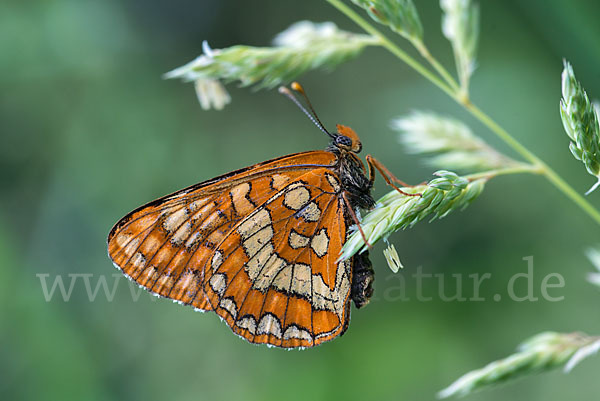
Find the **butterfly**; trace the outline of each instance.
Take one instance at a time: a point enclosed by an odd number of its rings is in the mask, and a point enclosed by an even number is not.
[[[367,156],[368,171],[357,155],[363,148],[357,134],[347,126],[337,124],[337,132],[328,132],[320,121],[301,86],[294,82],[291,87],[303,96],[313,114],[306,110],[287,87],[279,88],[332,140],[326,150],[296,153],[256,164],[194,185],[153,201],[134,210],[117,222],[108,235],[108,253],[115,266],[131,279],[151,292],[203,311],[215,311],[236,334],[250,342],[286,348],[313,347],[343,334],[349,325],[351,299],[359,309],[368,303],[373,291],[374,272],[367,251],[346,260],[338,260],[342,246],[351,232],[350,227],[358,222],[355,210],[372,208],[375,204],[371,194],[377,168],[389,184],[399,190],[391,181],[399,181],[373,157]]]

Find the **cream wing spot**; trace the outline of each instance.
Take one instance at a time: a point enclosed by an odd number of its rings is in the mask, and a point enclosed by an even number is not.
[[[230,192],[231,197],[233,206],[238,215],[244,215],[248,213],[254,209],[254,205],[250,201],[248,198],[249,193],[251,188],[250,184],[246,182],[247,183],[242,183],[233,188]]]
[[[198,205],[195,212],[192,216],[191,219],[193,224],[201,220],[209,213],[213,210],[215,206],[213,202],[203,202],[203,204],[202,205]]]
[[[229,298],[224,298],[219,302],[219,306],[228,311],[233,318],[234,319],[236,319],[238,311],[237,306],[233,300]]]
[[[271,179],[271,185],[274,189],[278,190],[280,189],[288,182],[289,178],[283,175],[279,174],[274,174]]]
[[[134,254],[137,250],[140,243],[141,242],[139,238],[135,238],[129,242],[125,248],[123,248],[123,253],[128,256],[130,256]]]
[[[310,238],[300,234],[296,232],[292,229],[290,232],[289,239],[289,245],[294,249],[305,247],[309,244],[310,240]]]
[[[275,277],[286,265],[286,261],[278,256],[276,253],[272,253],[270,257],[264,265],[261,271],[253,281],[253,288],[257,289],[261,291],[265,291],[271,284]]]
[[[310,191],[306,187],[302,186],[297,186],[285,192],[283,203],[285,206],[293,210],[298,210],[302,208],[309,202],[310,198]]]
[[[312,298],[311,302],[314,308],[323,310],[327,310],[337,314],[340,319],[342,320],[345,308],[345,303],[350,292],[350,285],[348,270],[348,265],[344,262],[340,262],[337,269],[335,285],[332,291],[325,283],[320,275],[312,275]]]
[[[305,221],[310,222],[315,222],[319,220],[321,216],[321,211],[317,204],[313,201],[308,204],[308,205],[298,212],[298,216],[303,218]]]
[[[192,231],[192,226],[190,221],[186,221],[182,226],[178,228],[176,232],[173,235],[171,239],[171,243],[174,245],[181,245],[183,242],[187,240],[190,235]]]
[[[209,281],[210,285],[214,292],[218,294],[220,298],[223,294],[227,285],[226,276],[225,274],[221,273],[217,273],[212,276]]]
[[[188,217],[188,213],[186,208],[182,206],[182,208],[172,213],[167,215],[163,223],[164,229],[168,232],[172,232],[182,225]]]
[[[132,235],[124,232],[120,232],[115,238],[116,243],[120,249],[126,246],[131,238],[132,238]]]
[[[303,340],[312,341],[312,337],[310,333],[307,331],[303,329],[301,329],[294,325],[291,325],[286,329],[284,333],[283,338],[287,340],[292,339],[299,339]]]
[[[337,178],[330,174],[325,174],[327,180],[332,187],[336,193],[341,191],[341,186],[339,181]]]
[[[272,223],[271,217],[267,209],[262,209],[245,219],[243,223],[238,226],[237,231],[242,237],[244,240],[250,237],[263,228]]]
[[[271,314],[267,312],[259,321],[257,333],[260,334],[269,334],[273,335],[278,338],[281,338],[281,324],[278,318]]]
[[[269,260],[273,254],[274,250],[273,246],[269,243],[262,248],[259,252],[249,259],[245,266],[245,268],[248,273],[250,280],[254,282],[257,278],[263,268]]]
[[[190,203],[188,207],[191,213],[195,212],[201,207],[205,205],[209,200],[210,199],[205,198],[203,199],[196,200]]]
[[[152,266],[150,266],[144,270],[140,276],[137,280],[142,280],[142,279],[147,282],[148,281],[155,281],[158,277],[158,272],[156,268]]]
[[[291,265],[287,265],[281,269],[277,274],[277,275],[273,281],[273,285],[276,289],[285,291],[287,292],[291,285],[292,277],[293,270]]]
[[[335,312],[335,309],[332,300],[331,295],[331,291],[327,285],[324,282],[321,276],[316,275],[312,275],[312,304],[314,308],[322,310],[327,310]]]
[[[274,234],[272,226],[268,225],[260,230],[250,237],[243,242],[243,246],[246,253],[249,257],[253,257],[260,249],[272,239]]]
[[[211,266],[213,270],[214,271],[215,271],[220,267],[224,260],[223,257],[222,253],[220,251],[216,251],[213,256],[212,260],[211,261]]]
[[[131,264],[132,264],[135,269],[142,267],[146,264],[146,259],[144,255],[140,252],[137,252],[133,257],[131,260]]]
[[[292,283],[291,291],[302,296],[309,297],[311,292],[311,287],[312,273],[311,269],[309,265],[298,263],[294,265],[294,277]]]
[[[188,238],[185,244],[185,246],[188,250],[189,251],[193,249],[198,243],[201,237],[202,237],[202,233],[200,231],[196,231]]]
[[[344,312],[344,304],[346,300],[346,296],[350,293],[350,289],[351,285],[349,278],[349,266],[350,266],[348,261],[343,261],[338,264],[338,267],[336,277],[336,281],[335,290],[331,297],[334,301],[335,310],[333,310],[341,319]]]
[[[253,317],[249,316],[245,316],[237,322],[237,326],[244,329],[248,330],[252,335],[256,334],[256,321]]]
[[[218,226],[226,222],[226,220],[220,210],[215,210],[203,220],[203,222],[196,229],[201,230],[208,232],[215,230]]]
[[[317,256],[321,258],[327,254],[328,251],[329,241],[325,227],[319,231],[319,233],[312,238],[311,243],[311,247]]]

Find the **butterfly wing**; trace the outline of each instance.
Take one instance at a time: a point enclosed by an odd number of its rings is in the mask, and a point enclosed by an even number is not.
[[[349,300],[352,270],[349,262],[336,262],[346,237],[343,203],[339,196],[339,182],[329,169],[313,169],[287,185],[235,226],[215,249],[204,288],[208,303],[225,320],[235,333],[254,343],[265,343],[287,348],[314,346],[340,335],[346,329],[349,319]]]
[[[250,167],[193,186],[156,200],[133,211],[118,222],[108,236],[109,254],[115,265],[132,279],[152,292],[204,310],[215,310],[235,332],[252,342],[267,343],[284,347],[311,346],[339,335],[347,326],[351,269],[349,263],[335,263],[346,234],[342,204],[338,201],[339,183],[331,167],[338,161],[331,152],[315,151],[287,156]],[[293,209],[305,200],[307,191],[311,199],[303,208]],[[270,223],[258,230],[256,224]],[[280,330],[276,330],[277,318]],[[269,245],[261,244],[268,239]]]

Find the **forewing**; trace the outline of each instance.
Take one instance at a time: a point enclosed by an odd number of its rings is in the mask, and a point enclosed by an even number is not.
[[[334,154],[316,151],[286,156],[231,173],[193,186],[156,200],[133,211],[118,222],[111,231],[108,238],[108,251],[113,262],[129,277],[152,292],[204,310],[213,309],[202,290],[204,282],[208,279],[206,269],[207,262],[212,260],[215,249],[234,227],[289,183],[312,169],[333,164],[336,160]]]
[[[286,348],[314,346],[340,335],[347,327],[349,319],[349,300],[352,270],[350,262],[336,262],[346,237],[346,229],[343,201],[340,196],[340,181],[329,168],[314,169],[291,181],[280,191],[238,223],[215,249],[205,279],[204,291],[208,304],[225,320],[235,333],[254,343],[265,343]]]

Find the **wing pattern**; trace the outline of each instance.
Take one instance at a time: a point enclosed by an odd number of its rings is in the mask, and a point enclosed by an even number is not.
[[[154,293],[203,310],[214,310],[235,333],[253,343],[263,343],[283,347],[310,347],[340,335],[348,326],[352,272],[351,262],[336,262],[346,237],[345,206],[340,196],[340,183],[333,167],[337,161],[334,154],[324,151],[301,153],[262,163],[185,189],[152,202],[132,212],[116,224],[108,237],[109,254],[116,266],[132,279]]]

